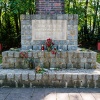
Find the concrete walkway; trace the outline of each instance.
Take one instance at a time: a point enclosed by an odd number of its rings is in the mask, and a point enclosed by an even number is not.
[[[100,88],[93,89],[89,88],[82,88],[76,89],[78,88],[0,88],[0,100],[100,100]]]

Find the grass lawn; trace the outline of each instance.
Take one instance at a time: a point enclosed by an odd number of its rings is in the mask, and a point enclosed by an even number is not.
[[[98,52],[97,57],[97,62],[100,63],[100,52]]]

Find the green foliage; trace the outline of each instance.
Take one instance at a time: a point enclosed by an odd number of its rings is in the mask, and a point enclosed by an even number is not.
[[[20,15],[23,14],[34,14],[35,12],[35,0],[0,0],[0,33],[0,43],[2,43],[5,49],[8,49],[12,47],[20,47],[20,42],[21,38],[20,31],[21,33],[20,19]],[[99,0],[65,0],[65,13],[70,14],[78,14],[79,18],[78,24],[79,38],[79,44],[83,45],[81,46],[87,45],[88,48],[91,45],[96,45],[97,41],[100,41],[100,9]]]
[[[20,16],[22,14],[31,14],[35,13],[35,0],[0,0],[0,27],[1,25],[0,30],[0,43],[4,44],[3,45],[3,49],[8,49],[12,47],[20,47],[21,33],[20,35],[21,29],[20,23],[21,25]]]
[[[97,57],[97,62],[100,63],[100,52],[98,52]]]
[[[100,9],[99,0],[65,0],[65,12],[69,14],[78,14],[79,18],[78,24],[79,38],[79,43],[84,46],[87,46],[89,48],[90,45],[94,46],[93,45],[97,46],[96,45],[99,40],[100,42]]]

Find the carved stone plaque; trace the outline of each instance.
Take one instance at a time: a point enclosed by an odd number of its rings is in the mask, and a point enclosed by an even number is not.
[[[47,40],[45,39],[50,38],[54,40],[66,40],[67,38],[67,20],[32,20],[32,40]]]

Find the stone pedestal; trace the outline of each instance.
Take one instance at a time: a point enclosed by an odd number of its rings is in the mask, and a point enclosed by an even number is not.
[[[38,66],[46,68],[52,68],[71,69],[75,68],[73,69],[96,69],[96,52],[90,51],[91,52],[85,51],[60,51],[62,52],[58,51],[57,52],[56,54],[51,54],[53,53],[45,51],[41,51],[37,50],[39,51],[29,51],[31,52],[25,51],[8,51],[2,52],[3,61],[2,65],[3,63],[3,68],[23,68],[25,69],[29,67],[27,62],[26,64],[26,60],[27,61],[32,58],[34,58],[35,66],[35,67]],[[23,52],[27,52],[28,56],[29,57],[25,58],[20,57],[20,53]]]

